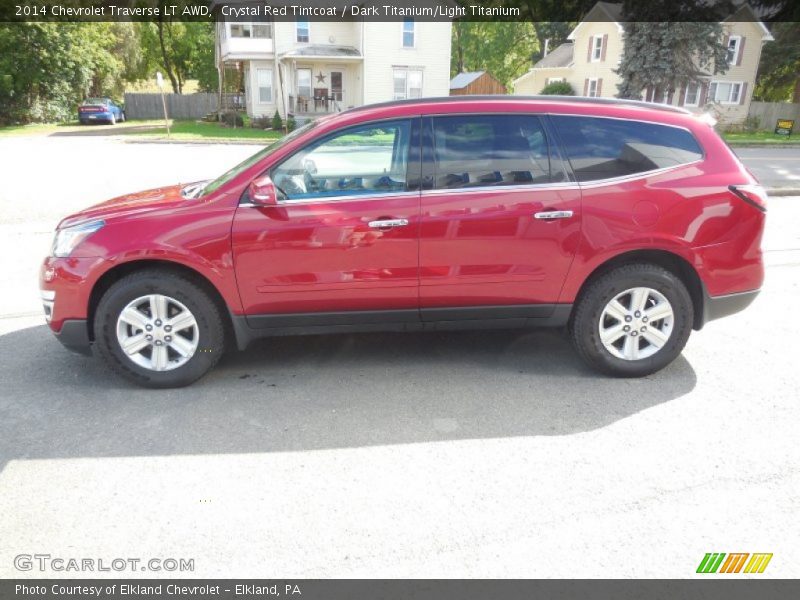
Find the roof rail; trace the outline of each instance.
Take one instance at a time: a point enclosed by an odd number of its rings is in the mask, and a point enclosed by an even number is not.
[[[690,110],[680,107],[637,100],[610,98],[599,98],[575,96],[549,95],[533,95],[529,96],[515,95],[465,95],[461,96],[453,96],[435,97],[388,101],[354,107],[343,112],[357,112],[377,108],[415,104],[431,104],[447,102],[502,101],[511,102],[533,100],[533,101],[548,102],[556,101],[574,103],[620,106],[629,106],[682,114],[692,114]]]

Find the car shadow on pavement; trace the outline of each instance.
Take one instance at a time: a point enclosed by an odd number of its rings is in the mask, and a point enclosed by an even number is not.
[[[262,341],[245,352],[228,354],[215,370],[189,388],[153,391],[133,386],[111,374],[100,359],[72,354],[61,347],[44,325],[1,335],[0,460],[3,465],[11,459],[277,452],[468,439],[565,435],[594,430],[689,393],[696,384],[695,372],[683,356],[660,372],[644,379],[612,379],[595,374],[580,362],[565,338],[554,330],[342,335],[278,338]]]

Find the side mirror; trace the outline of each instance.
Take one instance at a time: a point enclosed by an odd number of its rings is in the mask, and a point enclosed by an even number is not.
[[[254,204],[262,206],[277,206],[277,189],[269,176],[262,176],[252,181],[248,187],[250,201]]]

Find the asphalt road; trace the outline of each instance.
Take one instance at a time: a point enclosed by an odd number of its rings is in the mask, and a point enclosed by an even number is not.
[[[800,323],[793,315],[800,290],[800,197],[772,198],[765,242],[768,276],[763,294],[749,310],[694,333],[682,357],[665,370],[642,380],[609,380],[586,370],[556,331],[347,335],[271,340],[229,356],[207,377],[188,389],[147,392],[110,376],[96,360],[68,353],[49,335],[40,313],[35,275],[58,218],[71,210],[121,192],[218,173],[256,150],[251,146],[132,144],[98,139],[0,138],[4,175],[0,195],[0,249],[4,279],[0,313],[0,576],[81,576],[80,572],[16,571],[15,555],[41,553],[64,558],[194,558],[195,571],[177,576],[396,577],[692,577],[705,552],[771,552],[775,555],[763,577],[795,577],[800,556],[800,465],[797,351]],[[800,163],[781,157],[759,161],[759,152],[747,164],[787,165],[796,177]],[[127,572],[122,575],[163,576],[171,573]]]
[[[790,187],[796,189],[800,189],[800,147],[792,147],[790,148],[735,148],[736,153],[764,186],[770,188]]]

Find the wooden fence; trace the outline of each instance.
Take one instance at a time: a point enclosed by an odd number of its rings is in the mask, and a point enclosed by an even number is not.
[[[179,119],[198,119],[217,110],[218,102],[218,94],[211,93],[176,94],[171,93],[165,95],[168,114],[170,118]],[[125,93],[125,113],[127,119],[154,119],[163,117],[161,94],[157,93]]]
[[[758,118],[758,129],[773,130],[778,119],[794,119],[795,123],[794,132],[800,132],[800,104],[796,103],[780,102],[761,102],[753,101],[750,106],[748,118]]]

